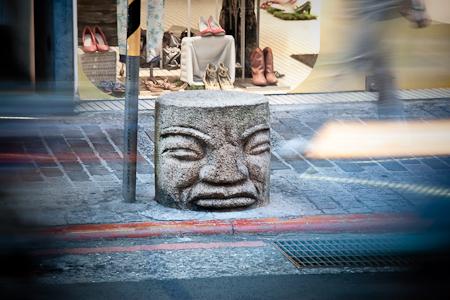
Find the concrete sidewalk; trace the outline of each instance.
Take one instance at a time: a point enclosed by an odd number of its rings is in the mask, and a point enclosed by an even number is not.
[[[343,230],[384,229],[407,230],[424,223],[417,217],[429,201],[428,194],[431,188],[440,188],[439,183],[450,176],[450,157],[411,157],[377,160],[369,157],[361,160],[312,160],[302,156],[302,149],[282,149],[287,140],[298,137],[306,143],[317,131],[322,124],[330,120],[339,120],[344,123],[350,120],[366,121],[376,119],[376,104],[372,102],[352,102],[348,103],[319,103],[271,106],[272,150],[270,202],[267,206],[248,211],[218,213],[182,211],[164,207],[154,201],[154,183],[153,144],[144,131],[154,130],[154,114],[153,110],[141,111],[139,117],[137,203],[124,203],[121,195],[123,132],[123,111],[84,112],[75,116],[33,121],[28,137],[21,140],[22,157],[28,157],[26,167],[16,171],[9,177],[17,183],[10,188],[11,195],[6,201],[6,206],[20,212],[24,219],[47,228],[45,234],[72,239],[108,237],[129,237],[189,234],[217,234],[257,233],[304,230]],[[406,117],[413,119],[437,119],[450,117],[450,99],[404,101]]]
[[[375,102],[378,98],[378,93],[372,92],[357,91],[355,92],[323,93],[309,94],[298,94],[268,95],[266,96],[271,106],[297,105],[308,104],[327,104],[336,103],[334,104],[357,102]],[[117,98],[113,100],[101,100],[79,101],[75,108],[75,113],[114,111],[123,111],[125,106],[125,98]],[[397,96],[402,100],[433,100],[450,98],[450,89],[422,89],[418,90],[407,90],[397,91]],[[151,98],[145,99],[139,99],[139,111],[152,110],[155,108],[155,103],[157,96],[152,96]],[[171,93],[167,91],[162,93]]]

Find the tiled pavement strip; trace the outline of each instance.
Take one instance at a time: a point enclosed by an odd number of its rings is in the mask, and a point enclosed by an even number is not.
[[[307,104],[330,103],[366,102],[377,100],[377,93],[369,92],[342,92],[338,93],[303,94],[283,95],[276,95],[266,96],[269,100],[270,105],[284,105]],[[75,112],[88,112],[99,111],[120,110],[124,110],[125,103],[124,99],[115,100],[81,101],[75,108]],[[423,89],[421,90],[406,90],[397,92],[400,99],[405,100],[430,99],[450,98],[450,89]],[[152,99],[139,99],[139,110],[150,110],[155,108],[156,96]]]
[[[417,158],[412,156],[402,159],[388,159],[378,160],[368,157],[362,160],[316,160],[304,158],[301,149],[281,149],[287,140],[297,137],[306,142],[314,135],[322,124],[331,119],[337,119],[344,123],[349,120],[363,121],[377,118],[375,103],[354,102],[314,105],[308,104],[271,106],[272,138],[271,189],[271,202],[268,206],[248,211],[217,213],[180,211],[163,207],[154,201],[154,179],[153,144],[144,132],[154,128],[154,110],[144,110],[139,113],[137,203],[124,203],[121,195],[123,132],[123,110],[81,113],[72,117],[60,117],[49,120],[37,121],[30,133],[31,137],[21,140],[21,150],[30,160],[26,168],[10,177],[17,180],[16,198],[7,204],[32,218],[41,226],[60,226],[82,224],[94,224],[146,222],[160,222],[166,226],[174,226],[171,221],[199,220],[192,226],[234,226],[234,233],[239,224],[245,227],[241,220],[260,219],[263,224],[269,218],[284,220],[330,216],[334,218],[365,215],[381,216],[387,214],[419,212],[428,202],[426,192],[440,179],[445,179],[450,169],[450,159],[446,157]],[[450,117],[450,104],[447,99],[422,101],[404,101],[406,118],[423,119],[437,119]],[[441,98],[448,94],[448,90],[433,90],[434,99]],[[116,231],[127,230],[116,227]]]

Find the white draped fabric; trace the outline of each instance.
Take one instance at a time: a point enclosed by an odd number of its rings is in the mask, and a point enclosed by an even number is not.
[[[185,82],[191,85],[204,85],[202,77],[205,72],[208,63],[212,63],[218,68],[219,62],[223,62],[228,69],[228,73],[232,83],[235,81],[235,43],[234,38],[230,35],[226,35],[224,36],[198,37],[186,37],[182,39],[181,56],[181,72],[180,79]]]

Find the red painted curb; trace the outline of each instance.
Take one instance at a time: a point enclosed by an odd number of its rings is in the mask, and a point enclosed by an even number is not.
[[[173,235],[201,235],[224,234],[260,233],[306,231],[334,231],[379,230],[396,231],[419,230],[431,225],[429,221],[422,220],[419,215],[411,213],[392,213],[390,214],[356,214],[341,216],[327,216],[305,217],[283,220],[277,218],[255,219],[217,220],[199,221],[200,220],[137,223],[121,224],[106,224],[78,225],[48,228],[37,231],[42,235],[67,240],[77,240],[103,238],[134,238]]]
[[[280,220],[276,218],[260,219],[253,219],[230,220],[235,234],[246,233],[264,233],[294,231],[331,231],[354,230],[391,230],[399,231],[416,229],[430,225],[419,218],[419,215],[410,213],[393,213],[391,214],[357,214],[342,216],[330,216],[308,217],[285,220]]]
[[[120,224],[104,224],[78,225],[48,228],[39,231],[41,234],[67,240],[94,239],[99,238],[133,238],[148,237],[170,235],[180,235],[199,234],[204,235],[211,234],[232,233],[232,225],[227,220],[210,220],[206,221],[191,220],[187,221],[151,222]]]

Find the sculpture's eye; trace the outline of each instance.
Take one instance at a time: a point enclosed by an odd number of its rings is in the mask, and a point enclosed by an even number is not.
[[[181,160],[193,161],[201,159],[203,156],[202,154],[197,152],[190,149],[182,148],[177,148],[175,149],[169,149],[164,152],[162,153],[164,153],[170,157],[175,158]]]
[[[270,152],[270,138],[268,130],[263,130],[265,131],[261,131],[257,132],[250,137],[244,147],[245,152],[251,155],[258,155],[266,152]]]
[[[261,144],[260,144],[256,146],[251,149],[250,148],[249,154],[254,155],[258,155],[265,152],[270,151],[270,144],[266,142]]]
[[[203,145],[195,138],[190,136],[178,135],[168,135],[162,139],[161,143],[162,149],[162,155],[167,157],[176,159],[184,161],[193,161],[202,159],[205,155],[205,149]]]

